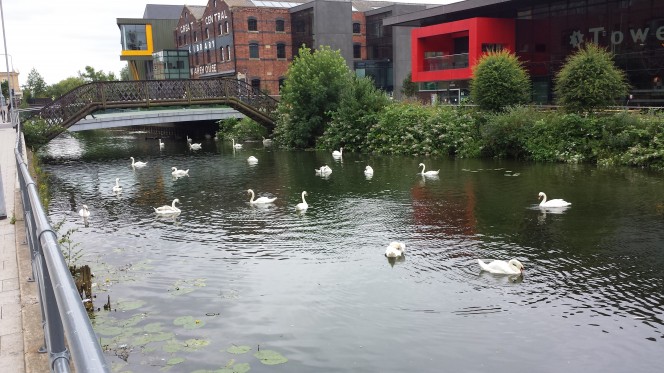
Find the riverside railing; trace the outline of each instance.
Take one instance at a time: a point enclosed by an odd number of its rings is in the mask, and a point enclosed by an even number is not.
[[[39,352],[49,352],[50,372],[70,373],[70,358],[73,358],[73,364],[76,372],[110,372],[109,368],[71,275],[59,246],[57,235],[51,226],[39,198],[37,186],[28,171],[28,166],[24,160],[20,122],[16,120],[18,135],[14,151],[17,165],[17,171],[24,214],[27,241],[31,253],[33,277],[38,284],[44,334],[44,345]]]

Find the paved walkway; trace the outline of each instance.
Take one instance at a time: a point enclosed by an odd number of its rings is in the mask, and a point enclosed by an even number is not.
[[[7,217],[0,220],[0,371],[16,373],[49,372],[47,355],[36,352],[44,343],[41,322],[41,311],[39,305],[36,284],[27,280],[32,276],[29,250],[25,240],[25,234],[18,184],[14,151],[16,133],[10,124],[0,123],[0,171],[3,194],[0,196],[4,201]]]

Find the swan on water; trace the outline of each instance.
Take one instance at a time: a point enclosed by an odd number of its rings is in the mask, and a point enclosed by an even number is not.
[[[247,161],[249,162],[247,163],[253,164],[258,163],[258,159],[256,157],[252,156],[251,156],[249,157],[248,157]]]
[[[296,210],[302,211],[308,209],[308,205],[305,199],[305,195],[306,196],[309,194],[305,191],[303,191],[301,195],[302,198],[302,202],[297,204],[296,206]]]
[[[421,174],[425,176],[436,176],[438,175],[440,170],[434,171],[426,171],[425,173],[425,167],[424,163],[420,163],[418,167],[422,167],[422,169]]]
[[[201,143],[190,143],[189,146],[190,150],[200,150],[202,147]]]
[[[187,134],[186,139],[188,143],[192,143],[192,140]]]
[[[342,157],[343,149],[343,147],[340,147],[340,150],[335,150],[332,152],[332,156],[336,158],[341,157]]]
[[[564,207],[569,206],[572,204],[562,199],[556,199],[548,200],[547,202],[547,197],[545,193],[543,192],[539,192],[538,197],[538,199],[542,199],[542,200],[539,205],[541,207]]]
[[[365,168],[364,172],[365,176],[373,176],[374,172],[373,168],[371,166],[367,165]]]
[[[135,168],[141,168],[146,166],[147,164],[147,162],[136,161],[135,162],[134,157],[130,157],[130,158],[132,162],[131,166]]]
[[[241,149],[243,145],[240,143],[235,143],[234,137],[232,140],[234,150],[235,149]]]
[[[84,218],[88,218],[90,216],[90,212],[88,209],[87,205],[83,205],[81,210],[79,210],[79,215]]]
[[[508,262],[501,260],[494,260],[487,264],[482,259],[477,259],[479,265],[481,270],[496,274],[521,274],[524,269],[523,264],[516,259],[512,259]]]
[[[174,199],[171,206],[166,205],[156,208],[154,208],[155,212],[156,213],[160,215],[174,215],[178,214],[182,211],[174,205],[177,203],[181,203],[180,202],[178,198]]]
[[[254,191],[252,189],[248,189],[246,193],[251,194],[251,198],[249,202],[252,204],[265,204],[274,202],[277,198],[276,197],[272,198],[264,197],[259,197],[258,199],[254,199],[255,197]]]
[[[185,170],[179,170],[175,167],[171,167],[172,172],[172,176],[177,178],[185,176],[189,176],[188,171],[189,173],[189,169]]]
[[[395,241],[390,243],[387,247],[385,252],[385,256],[389,258],[394,258],[402,256],[405,250],[406,246],[404,243]]]
[[[326,176],[332,173],[332,169],[329,166],[325,165],[323,166],[321,166],[320,169],[315,169],[315,171],[317,175]]]
[[[122,192],[122,188],[119,184],[119,178],[116,178],[116,185],[112,188],[113,192],[117,193],[121,193]]]
[[[163,149],[165,146],[165,144],[163,143],[161,138],[157,139],[159,140],[159,145],[160,149]]]
[[[272,145],[273,142],[272,139],[266,138],[264,136],[262,141],[264,146],[267,146]]]

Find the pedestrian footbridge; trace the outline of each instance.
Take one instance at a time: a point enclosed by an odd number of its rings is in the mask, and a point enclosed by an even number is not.
[[[243,81],[225,78],[199,79],[93,82],[76,88],[44,107],[36,114],[45,121],[48,127],[47,137],[49,141],[95,112],[113,109],[124,109],[176,107],[190,107],[201,108],[226,105],[263,125],[271,131],[274,127],[276,115],[277,101],[273,98]],[[110,125],[87,128],[109,128]],[[188,120],[205,120],[201,118]],[[76,129],[81,130],[82,125]]]

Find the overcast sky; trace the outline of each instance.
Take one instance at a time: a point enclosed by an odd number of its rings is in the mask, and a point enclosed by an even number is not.
[[[135,0],[0,0],[2,4],[6,45],[6,52],[9,56],[9,69],[20,72],[19,79],[21,85],[25,84],[29,73],[34,67],[49,85],[76,75],[88,65],[98,71],[113,72],[119,77],[119,72],[126,63],[120,60],[120,33],[116,22],[116,18],[142,18],[146,3],[158,4],[193,5],[206,5],[207,0],[157,0],[151,1]],[[455,2],[459,0],[407,0],[402,2],[441,4]],[[5,56],[0,55],[0,71],[6,71]],[[5,53],[4,46],[0,52]]]

